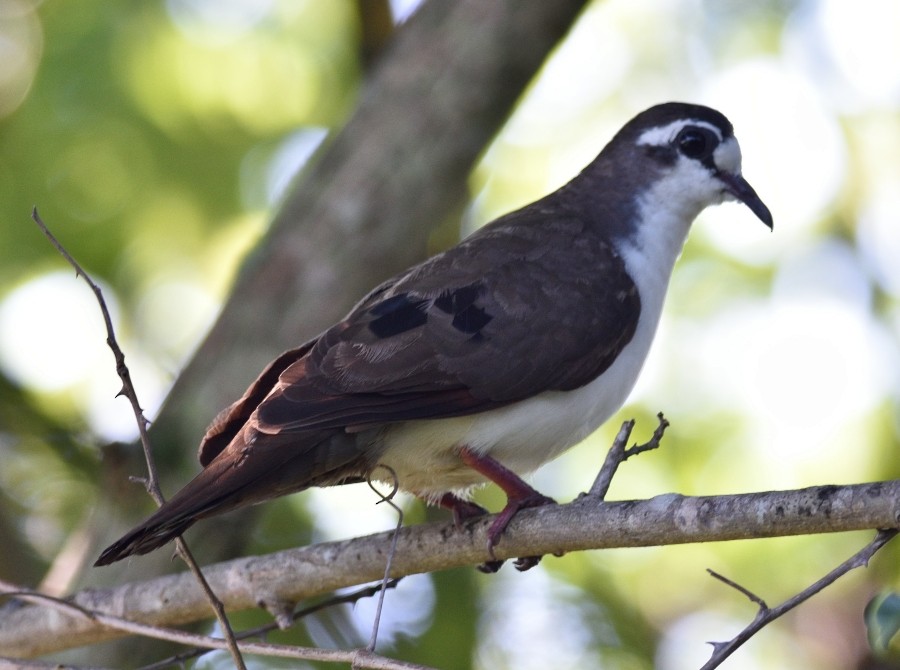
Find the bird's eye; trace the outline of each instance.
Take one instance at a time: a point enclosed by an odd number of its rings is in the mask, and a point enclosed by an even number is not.
[[[714,150],[718,143],[718,139],[713,132],[708,129],[695,127],[686,127],[676,137],[675,142],[680,152],[688,158],[697,159],[703,158],[710,155]]]

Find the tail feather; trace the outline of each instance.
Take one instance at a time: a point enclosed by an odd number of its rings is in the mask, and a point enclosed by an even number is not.
[[[104,550],[95,562],[93,566],[102,566],[111,564],[128,556],[146,554],[160,547],[179,536],[193,524],[196,518],[184,518],[162,523],[154,523],[154,517],[150,517],[147,521],[136,527]]]
[[[301,442],[296,435],[282,434],[266,435],[253,431],[251,439],[243,439],[250,429],[245,427],[230,445],[210,462],[199,474],[147,519],[103,551],[94,566],[108,565],[131,555],[142,555],[160,547],[184,532],[197,520],[317,485],[330,485],[347,481],[367,469],[366,462],[358,448],[354,436],[336,431],[308,433]]]
[[[252,489],[254,481],[231,481],[216,475],[222,471],[222,463],[214,463],[202,471],[149,517],[103,551],[94,565],[98,566],[107,565],[131,555],[143,555],[160,547],[182,534],[199,519],[238,507],[247,496],[241,494],[242,490]]]

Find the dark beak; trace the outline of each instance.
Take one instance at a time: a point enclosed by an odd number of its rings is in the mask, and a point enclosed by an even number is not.
[[[773,219],[771,213],[748,182],[740,175],[735,175],[723,171],[718,173],[717,177],[725,185],[726,190],[742,202],[765,224],[771,229],[773,229]]]

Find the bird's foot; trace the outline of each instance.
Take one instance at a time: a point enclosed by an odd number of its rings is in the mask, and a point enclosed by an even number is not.
[[[460,528],[465,522],[489,514],[486,509],[472,502],[462,499],[451,493],[445,493],[437,502],[438,505],[452,512],[455,525]]]
[[[515,473],[489,456],[478,454],[467,448],[462,448],[459,454],[464,463],[497,484],[508,496],[507,504],[488,529],[488,553],[495,558],[494,548],[514,516],[522,509],[541,506],[556,503],[553,499],[541,494],[523,480]],[[516,569],[523,571],[535,566],[540,560],[540,556],[519,557],[515,562]],[[497,563],[496,559],[485,565]]]
[[[445,493],[438,501],[439,505],[452,512],[455,525],[459,528],[462,527],[465,522],[488,514],[487,510],[476,504],[462,499],[451,493]],[[493,574],[499,571],[505,561],[502,560],[492,560],[478,565],[477,569],[482,572],[488,574]]]
[[[510,522],[520,510],[547,505],[556,504],[554,500],[536,491],[523,482],[532,491],[526,497],[510,497],[507,504],[492,523],[487,532],[488,538],[487,548],[490,555],[494,557],[494,549]],[[518,571],[525,571],[537,565],[541,561],[541,556],[518,557],[513,564]]]

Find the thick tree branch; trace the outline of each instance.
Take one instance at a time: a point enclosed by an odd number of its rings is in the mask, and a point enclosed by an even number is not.
[[[898,527],[900,520],[900,480],[849,486],[821,486],[798,490],[692,498],[672,493],[641,501],[601,502],[589,495],[568,504],[522,511],[512,522],[495,550],[498,559],[591,549],[691,543]],[[394,531],[338,542],[332,542],[207,566],[206,576],[228,610],[242,610],[273,601],[294,602],[343,587],[381,579]],[[171,626],[209,617],[208,604],[190,574],[183,573],[107,589],[85,590],[73,596],[73,602],[85,608],[100,611],[136,621]],[[401,530],[391,575],[396,577],[482,563],[490,558],[485,547],[490,516],[457,528],[450,524],[423,524]],[[63,616],[31,604],[5,612],[0,620],[0,654],[32,656],[117,637],[122,634],[81,618]]]

